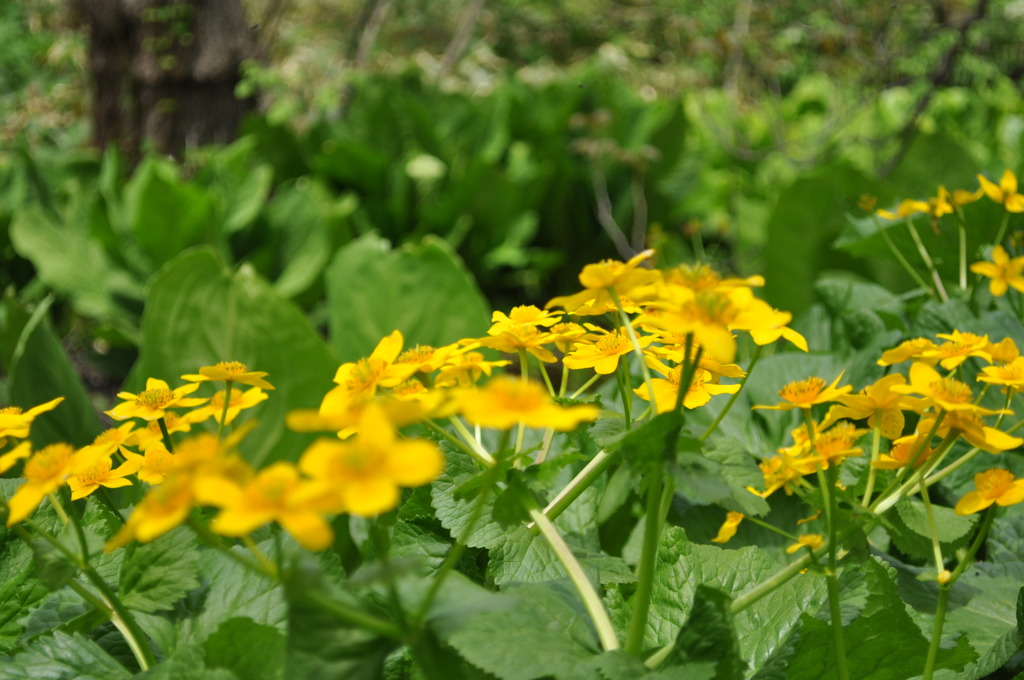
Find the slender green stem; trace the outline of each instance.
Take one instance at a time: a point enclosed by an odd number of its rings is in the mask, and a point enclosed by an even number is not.
[[[1009,220],[1010,215],[1009,211],[1004,211],[1004,215],[995,239],[994,238],[993,244],[997,245],[1001,244],[1006,232]]]
[[[97,489],[96,496],[100,503],[111,513],[118,518],[122,525],[124,525],[126,520],[119,510],[114,505],[106,489],[102,486]]]
[[[597,479],[618,460],[621,449],[617,449],[610,452],[603,450],[599,451],[589,463],[552,499],[544,509],[544,513],[549,519],[554,520],[566,509]]]
[[[280,573],[275,562],[269,559],[266,555],[252,539],[248,536],[244,536],[240,539],[261,566],[264,572],[271,576],[275,580],[280,580]]]
[[[615,630],[601,599],[568,546],[564,541],[551,520],[532,503],[526,503],[531,518],[555,553],[581,598],[595,628],[604,651],[618,650],[620,646]]]
[[[568,387],[569,372],[569,368],[563,363],[561,377],[558,394],[559,397],[564,397]],[[595,378],[596,380],[596,373]]]
[[[631,322],[622,305],[619,297],[614,287],[608,287],[608,291],[616,305],[621,322],[633,346],[633,349],[639,359],[641,373],[652,404],[656,402],[650,371],[647,366],[644,353]]]
[[[837,536],[836,523],[837,507],[834,489],[836,478],[836,467],[830,464],[826,473],[822,468],[822,463],[818,463],[817,472],[824,500],[828,538],[827,550],[828,558],[828,566],[826,570],[826,577],[834,651],[838,680],[847,680],[848,674],[838,582],[837,553]],[[820,456],[814,434],[815,425],[810,407],[801,409],[806,425],[809,442],[816,455]]]
[[[584,384],[571,395],[570,394],[570,399],[575,399],[584,392],[591,386],[601,377],[600,374],[595,373],[591,378],[587,380]]]
[[[661,465],[651,465],[647,477],[646,511],[644,517],[644,525],[643,540],[637,574],[637,585],[634,596],[633,608],[624,651],[636,656],[642,652],[653,588],[655,566],[660,537],[661,521],[659,514],[664,486],[663,476],[664,471]]]
[[[160,417],[157,421],[160,429],[166,450],[170,453],[174,453],[173,442],[171,436],[166,424],[164,417]]]
[[[894,243],[888,233],[879,223],[875,216],[875,222],[879,232],[882,236],[891,251],[903,267],[915,281],[921,289],[927,291],[929,295],[934,296],[935,294],[931,287],[920,275],[903,254],[901,250]]]
[[[925,477],[921,476],[919,481],[920,489],[920,493],[925,509],[933,551],[933,556],[935,561],[937,574],[942,572],[944,568],[944,559],[942,555],[941,546],[938,537],[934,514],[928,491]]]
[[[967,246],[966,241],[967,235],[966,228],[962,220],[958,223],[959,245],[959,284],[962,291],[967,291],[967,267],[966,256]]]
[[[402,639],[401,630],[393,623],[348,606],[328,597],[320,592],[312,591],[304,593],[304,597],[307,601],[344,622],[382,636],[394,639]]]
[[[946,302],[949,298],[933,261],[924,244],[916,230],[911,219],[907,218],[905,222],[907,229],[911,236],[920,255],[931,275],[935,286],[941,301]]]
[[[539,372],[548,390],[550,396],[554,397],[556,394],[553,384],[544,364],[537,358],[538,368]]]
[[[714,420],[700,437],[700,441],[705,441],[708,437],[717,427],[728,413],[737,400],[740,394],[745,386],[754,367],[760,358],[762,351],[762,345],[755,345],[755,349],[745,374],[739,384],[739,389],[731,395],[729,399]]]
[[[451,435],[448,431],[441,427],[431,420],[427,420],[423,422],[424,426],[433,432],[439,435],[454,446],[458,448],[468,455],[473,458],[477,458],[477,452],[461,440]]]
[[[486,499],[489,494],[489,488],[480,492],[474,504],[466,524],[435,574],[431,583],[413,618],[413,625],[418,629],[426,617],[432,604],[445,580],[458,563],[467,545],[468,540],[481,516]]]
[[[973,563],[973,559],[988,534],[995,515],[996,506],[992,505],[987,509],[975,538],[970,547],[955,569],[946,583],[939,585],[939,595],[929,648],[923,675],[923,680],[931,680],[933,676],[948,604],[949,594],[954,584],[968,567]]]
[[[519,348],[518,353],[520,362],[521,376],[522,383],[528,382],[528,354],[525,348]],[[522,450],[525,434],[525,423],[521,421],[518,423],[515,447],[516,454]]]
[[[224,427],[226,425],[228,409],[230,403],[232,390],[232,380],[227,380],[224,396],[224,401],[220,419],[218,424],[217,439],[221,440]]]
[[[487,467],[493,467],[495,463],[493,456],[483,448],[479,441],[467,430],[465,426],[457,416],[452,416],[450,421],[456,430],[470,448],[469,449],[470,454],[479,462]]]
[[[780,587],[791,578],[808,568],[812,562],[810,554],[804,554],[781,569],[770,577],[753,588],[745,592],[734,600],[730,606],[732,613],[736,614],[751,606]]]
[[[47,496],[51,504],[62,524],[65,526],[69,525],[70,521],[68,515],[59,501],[55,492],[50,492]]]
[[[866,508],[870,503],[876,479],[877,469],[873,466],[877,461],[880,454],[880,449],[881,427],[877,422],[872,429],[872,449],[865,491],[861,505]]]
[[[549,452],[551,444],[553,440],[555,432],[554,428],[547,428],[544,434],[541,447],[534,459],[534,462],[539,464],[545,461]]]

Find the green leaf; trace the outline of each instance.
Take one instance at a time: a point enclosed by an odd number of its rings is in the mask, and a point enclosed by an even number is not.
[[[35,680],[128,680],[133,674],[116,661],[96,643],[83,637],[56,632],[52,637],[39,638],[27,646],[25,651],[6,661],[0,656],[0,680],[28,679]]]
[[[6,651],[16,646],[18,640],[24,629],[23,621],[29,618],[30,613],[36,610],[49,592],[48,588],[35,576],[33,565],[33,551],[23,542],[8,538],[4,549],[0,554],[0,652]]]
[[[397,645],[396,641],[352,626],[313,602],[309,596],[314,595],[330,600],[335,599],[354,610],[365,609],[353,596],[330,586],[315,568],[306,562],[290,574],[285,585],[289,610],[285,670],[285,678],[344,678],[348,680],[375,680],[381,676],[385,659]]]
[[[850,680],[876,680],[917,677],[922,671],[929,644],[928,640],[908,613],[894,582],[891,571],[874,559],[867,559],[849,567],[862,573],[867,595],[861,609],[843,629]],[[788,657],[787,680],[826,680],[837,677],[833,652],[833,632],[827,617],[819,618],[806,614],[802,618],[798,641]],[[938,654],[937,669],[950,669],[958,673],[955,677],[977,677],[958,674],[977,657],[966,635],[958,635],[954,645],[943,645]]]
[[[200,187],[180,180],[178,167],[163,158],[150,156],[144,159],[124,188],[124,212],[136,241],[149,257],[154,268],[164,264],[190,246],[212,241],[218,228],[213,198]]]
[[[530,680],[550,676],[560,680],[590,677],[585,666],[598,651],[596,638],[575,592],[559,584],[511,586],[503,592],[509,603],[508,609],[483,613],[472,619],[470,624],[445,639],[470,663],[505,680]]]
[[[222,623],[214,633],[208,637],[203,646],[206,652],[206,665],[210,668],[220,668],[232,671],[236,677],[248,680],[278,680],[284,678],[285,636],[281,631],[274,627],[256,623],[247,618],[231,618]]]
[[[8,389],[10,402],[25,409],[44,403],[62,395],[65,399],[53,411],[42,414],[34,421],[31,430],[31,439],[35,448],[62,441],[81,447],[90,442],[101,431],[100,422],[87,393],[51,326],[48,318],[49,299],[37,307],[24,327],[12,357]]]
[[[126,549],[120,572],[118,593],[124,605],[140,611],[149,612],[168,610],[188,592],[199,586],[198,575],[201,556],[197,549],[195,535],[187,529],[179,527],[173,531],[147,544],[133,544]]]
[[[656,416],[627,432],[620,441],[619,445],[625,452],[625,459],[639,471],[646,471],[648,467],[662,465],[676,457],[676,451],[671,450],[671,442],[678,437],[683,422],[679,412],[671,411]]]
[[[134,680],[243,680],[245,679],[224,669],[211,669],[206,667],[203,651],[199,646],[186,646],[177,650],[151,669],[136,676]]]
[[[136,301],[142,298],[141,284],[113,263],[99,244],[90,237],[88,229],[82,224],[57,225],[38,206],[29,206],[17,212],[10,226],[11,242],[18,254],[32,262],[41,281],[58,292],[69,297],[75,310],[89,318],[117,321],[122,328],[134,329],[138,318],[121,301]]]
[[[489,307],[470,275],[447,244],[437,238],[426,238],[420,245],[408,244],[391,251],[389,242],[373,234],[367,234],[338,250],[325,274],[331,346],[344,361],[351,361],[369,355],[380,340],[397,328],[403,333],[406,348],[419,344],[439,346],[464,338],[483,335],[488,327]]]
[[[210,249],[197,249],[178,256],[151,279],[143,321],[141,355],[134,373],[139,380],[154,376],[178,385],[178,376],[221,361],[240,360],[252,370],[269,372],[268,380],[277,388],[257,410],[259,425],[241,445],[242,452],[255,466],[277,460],[296,460],[312,437],[287,431],[283,425],[285,413],[293,409],[317,407],[329,388],[338,362],[300,311],[273,291],[269,285],[246,266],[232,273]]]
[[[889,534],[896,546],[905,553],[921,559],[930,559],[933,554],[931,535],[925,507],[921,500],[908,498],[900,501],[892,511],[886,514],[891,523]],[[936,533],[944,554],[952,554],[958,549],[966,546],[972,536],[972,530],[976,524],[976,518],[957,515],[952,508],[933,504],[932,509]]]
[[[675,645],[664,665],[664,670],[668,671],[674,666],[684,666],[711,662],[715,666],[714,680],[742,680],[745,668],[745,664],[741,657],[732,614],[730,608],[731,598],[716,589],[701,585],[696,588],[690,616],[676,638]]]
[[[479,466],[467,455],[443,441],[440,445],[445,455],[445,470],[430,488],[432,503],[436,511],[436,516],[444,528],[448,530],[453,538],[463,539],[466,526],[473,513],[474,506],[478,501],[477,497],[467,498],[456,494],[456,490],[466,483],[475,479],[480,472]],[[498,523],[485,520],[492,515],[494,507],[494,495],[489,493],[483,500],[481,518],[465,540],[467,547],[492,548],[500,544],[505,539],[506,531]]]
[[[736,550],[690,543],[683,529],[669,526],[663,533],[657,558],[651,606],[644,648],[661,647],[673,641],[691,613],[697,587],[702,584],[719,590],[735,599],[775,575],[783,566],[758,547],[748,547]],[[786,639],[805,611],[816,611],[825,596],[825,581],[809,576],[799,576],[788,581],[736,615],[735,622],[742,657],[754,670],[760,667]],[[614,591],[610,597],[614,617],[622,626],[628,621],[631,603]]]
[[[693,502],[714,504],[749,515],[760,516],[766,514],[769,509],[768,502],[745,489],[749,486],[757,488],[763,485],[763,476],[752,457],[741,442],[723,437],[714,437],[711,441],[710,448],[702,453],[681,453],[672,469],[677,491]]]

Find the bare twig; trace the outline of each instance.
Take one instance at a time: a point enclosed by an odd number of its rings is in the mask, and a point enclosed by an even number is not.
[[[451,72],[467,49],[475,28],[483,12],[487,0],[470,0],[460,18],[457,29],[443,55],[438,73],[438,79]]]
[[[347,66],[354,71],[364,67],[368,60],[388,12],[392,0],[367,0],[351,34],[346,55]],[[343,89],[340,104],[340,116],[343,117],[354,95],[354,86],[350,80]]]
[[[595,194],[598,221],[612,240],[622,260],[627,260],[635,254],[626,235],[616,221],[613,215],[611,201],[608,192],[606,179],[603,172],[595,166],[592,171],[592,178]]]

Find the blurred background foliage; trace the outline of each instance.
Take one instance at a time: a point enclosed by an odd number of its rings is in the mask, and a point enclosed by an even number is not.
[[[407,310],[436,310],[442,326],[477,328],[481,299],[498,309],[573,291],[581,265],[605,257],[624,258],[647,246],[657,247],[662,264],[705,259],[725,271],[766,274],[771,304],[813,317],[828,309],[814,283],[824,276],[880,283],[897,294],[914,286],[893,260],[851,237],[861,194],[875,195],[883,208],[905,197],[926,198],[939,186],[974,189],[978,171],[997,178],[1005,167],[1020,171],[1024,154],[1024,0],[853,1],[766,3],[732,0],[711,3],[674,0],[470,0],[440,3],[423,0],[251,0],[243,3],[256,47],[235,93],[257,104],[232,144],[174,149],[173,158],[144,147],[137,158],[90,148],[88,35],[68,2],[24,0],[0,6],[0,284],[6,291],[4,319],[18,319],[53,290],[52,324],[94,389],[127,372],[138,356],[147,284],[187,247],[206,247],[229,266],[245,265],[301,309],[339,357],[349,351],[333,330],[353,327],[331,304],[361,290],[372,310],[380,287],[344,274],[384,254],[428,281],[434,265],[458,285],[471,319],[437,302],[419,282],[388,294]],[[921,230],[934,245],[954,236]]]

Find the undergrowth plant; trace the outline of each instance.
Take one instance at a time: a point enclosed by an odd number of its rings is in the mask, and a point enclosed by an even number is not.
[[[1024,378],[1019,347],[1024,266],[1013,221],[1024,205],[1011,172],[997,184],[983,177],[975,192],[946,192],[867,218],[885,243],[927,291],[887,316],[886,347],[840,355],[807,341],[822,335],[754,295],[763,278],[729,278],[702,264],[655,269],[655,251],[583,267],[579,292],[493,314],[487,334],[437,346],[417,344],[398,330],[385,334],[367,356],[339,363],[330,388],[270,427],[310,434],[297,449],[259,449],[267,430],[248,417],[271,404],[290,376],[267,373],[247,357],[212,356],[186,374],[150,376],[105,413],[116,424],[84,445],[32,439],[35,429],[61,412],[63,396],[0,411],[0,494],[6,527],[0,561],[0,677],[153,678],[665,678],[976,678],[1011,670],[1022,640],[1024,491],[1016,410]],[[946,281],[914,219],[927,214],[937,231],[954,214],[960,235],[973,228],[966,207],[984,196],[1002,209],[987,260],[972,264],[962,237],[954,281]],[[903,249],[890,232],[904,228],[915,249]],[[949,327],[915,335],[923,319]],[[232,334],[228,317],[212,333]]]

